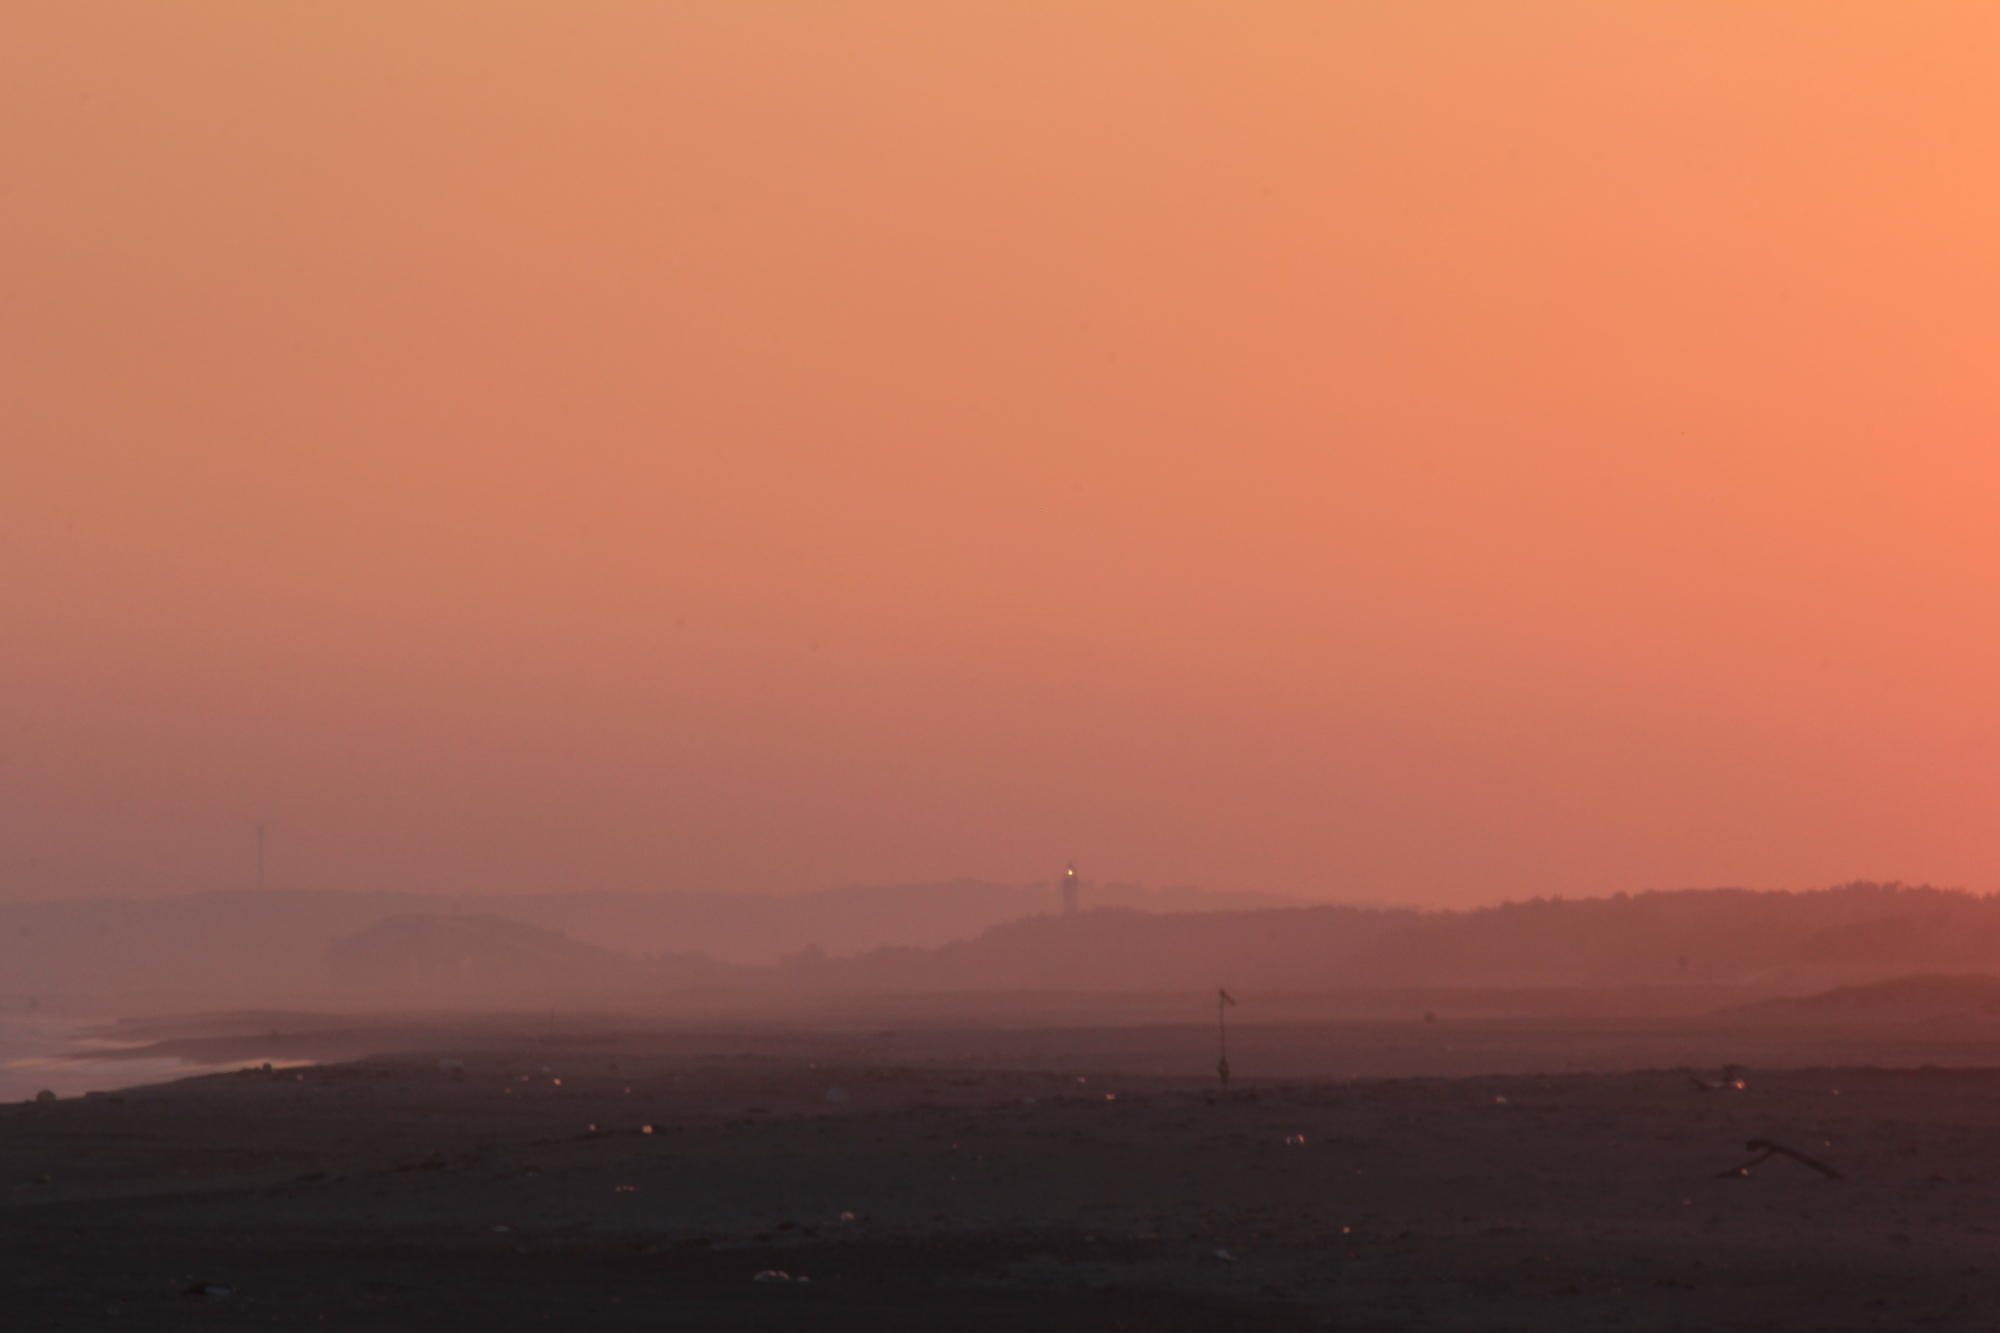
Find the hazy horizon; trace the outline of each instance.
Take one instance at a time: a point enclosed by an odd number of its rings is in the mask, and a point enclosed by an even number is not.
[[[11,6],[0,20],[0,903],[247,885],[263,820],[269,885],[504,894],[611,888],[800,892],[846,884],[1043,881],[1072,859],[1099,880],[1442,906],[1695,885],[1802,887],[1879,879],[2000,890],[2000,621],[1996,621],[2000,234],[2000,11],[1971,7],[1427,5],[548,5],[430,1],[399,6]]]
[[[234,882],[138,885],[102,884],[42,897],[0,896],[0,903],[54,903],[109,899],[148,900],[223,893],[332,893],[433,895],[442,897],[507,899],[574,895],[638,896],[660,894],[740,894],[788,900],[850,892],[972,885],[1046,895],[1050,910],[1060,909],[1060,876],[1009,882],[964,875],[949,877],[932,885],[921,883],[855,882],[742,889],[728,889],[697,884],[631,884],[604,886],[584,884],[514,884],[501,887],[436,888],[422,884],[355,885],[283,882],[267,876],[264,885],[255,884],[254,869]],[[1318,898],[1246,888],[1211,890],[1200,885],[1180,883],[1155,885],[1084,878],[1085,889],[1112,888],[1120,894],[1185,895],[1374,907],[1439,908],[1444,904],[1361,898]],[[1464,907],[1499,905],[1497,900],[1457,904]]]

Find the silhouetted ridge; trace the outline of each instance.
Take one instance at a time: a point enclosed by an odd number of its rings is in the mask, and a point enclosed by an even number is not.
[[[371,996],[404,998],[471,994],[532,996],[547,992],[631,990],[648,974],[645,963],[532,926],[491,915],[449,916],[406,915],[386,920],[356,936],[336,942],[326,954],[334,985]]]
[[[1907,975],[1873,983],[1838,988],[1819,994],[1795,998],[1777,998],[1738,1007],[1730,1012],[1743,1017],[1783,1021],[1853,1023],[1964,1020],[2000,1021],[2000,975]]]
[[[58,993],[171,1003],[199,995],[215,1003],[298,995],[325,988],[325,950],[387,919],[404,916],[499,916],[630,957],[660,959],[678,979],[703,972],[689,955],[705,955],[723,965],[770,964],[810,946],[845,956],[885,945],[936,946],[1021,917],[1058,910],[1056,885],[1001,885],[962,879],[942,884],[851,886],[789,897],[699,890],[558,892],[512,896],[333,890],[223,890],[160,898],[119,898],[0,904],[0,1007]],[[1084,906],[1120,905],[1163,913],[1242,908],[1292,902],[1277,895],[1211,893],[1195,888],[1092,883],[1083,888]]]
[[[1350,984],[1343,963],[1422,919],[1417,911],[1329,906],[1195,914],[1152,914],[1117,908],[1009,922],[972,939],[929,949],[883,949],[845,962],[800,956],[787,960],[788,980],[810,984],[889,990],[978,990],[1159,991],[1252,979],[1293,989],[1338,989]]]
[[[1428,986],[1481,988],[1734,986],[1795,987],[1878,979],[1890,972],[2000,969],[2000,899],[1924,887],[1858,884],[1820,891],[1686,890],[1581,900],[1539,899],[1458,913],[1319,907],[1189,915],[1103,911],[1018,921],[934,950],[885,949],[847,961],[794,957],[785,968],[791,983],[864,990],[972,990],[1159,991],[1219,984],[1297,992]]]
[[[1326,906],[1159,913],[1112,906],[1055,916],[1056,894],[963,884],[940,890],[839,890],[807,901],[755,900],[730,907],[732,936],[788,912],[772,937],[796,942],[766,965],[711,961],[692,926],[722,895],[555,895],[508,904],[508,914],[409,911],[412,895],[205,895],[195,899],[22,905],[0,913],[0,1004],[19,1004],[64,974],[132,997],[222,994],[258,1001],[325,990],[330,975],[345,996],[394,998],[406,992],[540,1003],[555,994],[615,994],[650,1005],[693,990],[795,999],[820,994],[1028,991],[1162,993],[1226,986],[1267,993],[1383,992],[1401,989],[1718,988],[1735,996],[1793,994],[1922,973],[1967,974],[2000,971],[2000,898],[1923,887],[1865,884],[1802,893],[1725,890],[1664,891],[1586,900],[1540,899],[1458,912]],[[820,946],[821,924],[907,899],[927,904],[931,947],[887,946],[842,959]],[[1044,910],[944,942],[934,932],[1013,901],[1020,892]],[[592,938],[526,915],[555,911],[592,923]]]

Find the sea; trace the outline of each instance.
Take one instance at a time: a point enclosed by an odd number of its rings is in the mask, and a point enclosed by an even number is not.
[[[65,1098],[241,1068],[242,1061],[216,1066],[167,1056],[131,1054],[131,1047],[102,1038],[105,1020],[18,1013],[0,1015],[0,1103],[36,1099],[44,1090]]]

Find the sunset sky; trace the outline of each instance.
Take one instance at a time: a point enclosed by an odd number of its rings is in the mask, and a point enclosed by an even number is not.
[[[696,888],[797,892],[854,882],[1052,879],[1072,857],[1088,878],[1441,905],[1690,886],[1806,887],[1866,877],[2000,888],[2000,5],[1409,4],[118,4],[61,1],[0,10],[0,900],[246,886],[256,822],[268,820],[274,885],[467,891]]]

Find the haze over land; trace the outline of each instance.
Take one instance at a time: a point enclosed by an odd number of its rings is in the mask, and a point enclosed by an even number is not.
[[[1197,1011],[1218,984],[1253,1000],[1252,1020],[1275,1003],[1311,1001],[1319,1012],[1406,1018],[1432,1006],[1459,1014],[1708,1013],[1731,1005],[1886,979],[2000,973],[2000,899],[1919,887],[1858,885],[1805,894],[1713,890],[1581,900],[1541,899],[1461,912],[1284,903],[1123,886],[1086,886],[1090,911],[1054,913],[1051,888],[963,884],[843,890],[785,900],[748,895],[554,895],[506,899],[279,891],[0,906],[0,1013],[48,1005],[97,1014],[263,1006],[375,1010],[609,1008],[673,1024],[725,1010],[791,1021],[812,1017],[825,997],[972,997],[987,1023],[1018,1022],[1036,1006],[1027,996],[1164,997]]]
[[[976,935],[989,926],[1059,909],[1055,885],[1006,886],[963,881],[943,885],[856,886],[787,898],[717,893],[462,895],[312,891],[225,891],[165,898],[110,898],[0,905],[0,1006],[31,995],[87,997],[104,1004],[124,995],[156,1004],[176,998],[262,1003],[326,997],[330,947],[391,921],[504,921],[518,926],[551,950],[570,937],[586,952],[565,951],[570,970],[542,976],[544,961],[529,957],[505,977],[484,977],[471,991],[484,999],[539,1002],[551,993],[573,994],[582,978],[602,992],[618,975],[593,976],[585,959],[594,954],[634,964],[663,956],[739,969],[773,964],[792,954],[847,956],[887,946],[933,946]],[[1085,903],[1157,912],[1241,911],[1290,903],[1277,896],[1091,883]],[[733,975],[725,971],[694,979],[716,981]],[[384,1001],[407,998],[391,988]]]

